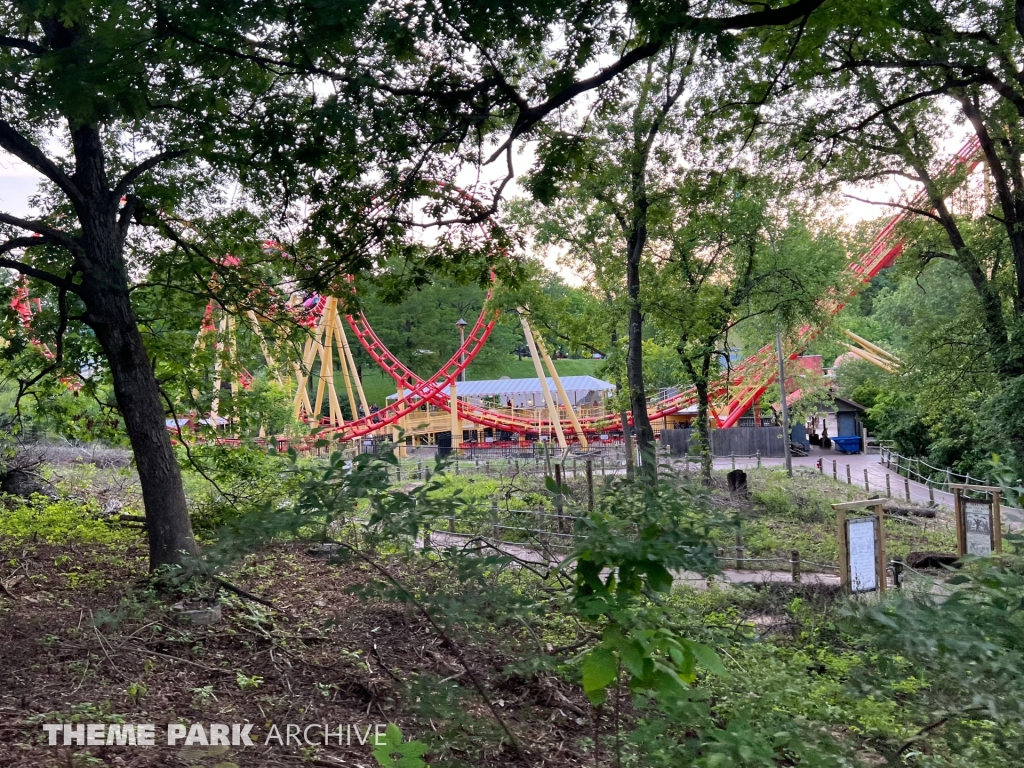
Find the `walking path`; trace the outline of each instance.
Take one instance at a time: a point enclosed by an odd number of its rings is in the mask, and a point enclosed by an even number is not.
[[[563,558],[549,549],[545,552],[521,545],[491,540],[476,536],[438,531],[430,534],[430,544],[436,547],[477,546],[510,556],[523,563],[553,569],[561,563]],[[724,569],[708,578],[695,572],[685,571],[678,572],[675,578],[676,583],[688,585],[696,589],[707,589],[714,583],[739,584],[793,583],[790,571]],[[838,586],[840,581],[837,575],[814,572],[801,572],[799,583]],[[419,541],[417,546],[423,546],[423,542]]]
[[[907,478],[886,467],[877,453],[845,455],[832,450],[825,450],[813,445],[808,456],[792,457],[793,466],[816,469],[818,460],[822,459],[822,474],[832,477],[834,468],[834,476],[840,483],[847,480],[847,466],[849,470],[850,485],[865,489],[865,471],[867,471],[867,481],[866,496],[886,496],[886,477],[889,477],[889,488],[892,499],[907,501],[907,489],[912,504],[927,506],[934,500],[935,505],[952,509],[954,504],[953,495]],[[747,469],[757,467],[757,457],[719,457],[714,460],[715,468],[720,470],[731,469],[734,460],[737,468]],[[1003,522],[1013,529],[1024,526],[1024,510],[1001,506]],[[761,466],[783,466],[784,458],[761,458]]]

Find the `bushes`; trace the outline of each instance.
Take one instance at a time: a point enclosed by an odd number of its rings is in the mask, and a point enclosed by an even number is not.
[[[93,503],[83,503],[66,499],[55,501],[36,494],[28,502],[17,498],[17,506],[0,512],[0,537],[8,537],[17,541],[40,541],[51,544],[84,543],[107,544],[125,544],[138,538],[138,532],[114,525],[101,516],[99,508]]]
[[[183,450],[179,448],[179,460],[182,465],[193,528],[199,534],[208,534],[223,525],[267,505],[273,505],[295,493],[299,483],[287,458],[255,446],[227,447],[208,445],[197,445],[190,448],[191,462]]]

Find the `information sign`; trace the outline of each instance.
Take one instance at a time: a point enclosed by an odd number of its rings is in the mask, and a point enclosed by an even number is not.
[[[993,553],[992,538],[992,501],[980,501],[963,499],[963,507],[964,527],[966,543],[966,554],[987,557]]]
[[[849,554],[850,591],[854,593],[874,591],[878,586],[877,535],[877,519],[872,517],[847,519],[847,537]]]

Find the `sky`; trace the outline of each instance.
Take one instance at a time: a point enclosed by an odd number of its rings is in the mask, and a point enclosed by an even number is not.
[[[31,168],[20,161],[0,151],[0,210],[11,215],[22,217],[29,215],[30,211],[28,199],[35,192],[36,186],[42,177]]]

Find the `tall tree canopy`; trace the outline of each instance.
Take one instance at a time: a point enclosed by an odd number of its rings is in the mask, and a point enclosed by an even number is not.
[[[603,2],[565,8],[542,2],[401,5],[344,0],[337,2],[208,0],[171,6],[138,0],[101,4],[23,0],[0,9],[0,147],[44,176],[48,190],[33,219],[1,214],[0,265],[53,286],[58,313],[55,359],[63,360],[63,334],[70,323],[88,326],[102,352],[142,479],[153,567],[196,555],[178,469],[164,425],[164,403],[133,304],[133,283],[154,270],[156,257],[163,254],[172,283],[185,282],[190,293],[205,291],[227,242],[204,242],[210,218],[237,232],[231,250],[267,226],[236,226],[224,217],[229,187],[238,184],[251,211],[272,215],[280,230],[304,212],[305,243],[294,249],[288,270],[320,290],[342,290],[344,278],[400,253],[423,266],[407,273],[420,280],[437,261],[480,254],[479,242],[456,224],[477,221],[489,214],[512,173],[512,145],[552,112],[655,54],[677,33],[725,37],[733,30],[799,21],[824,1],[808,0],[750,11],[742,2],[680,8]],[[494,156],[506,158],[507,172],[475,190],[482,203],[456,198],[426,208],[430,218],[450,223],[436,247],[425,249],[402,237],[411,222],[406,205],[464,167]],[[250,281],[238,294],[247,296],[262,281]]]

